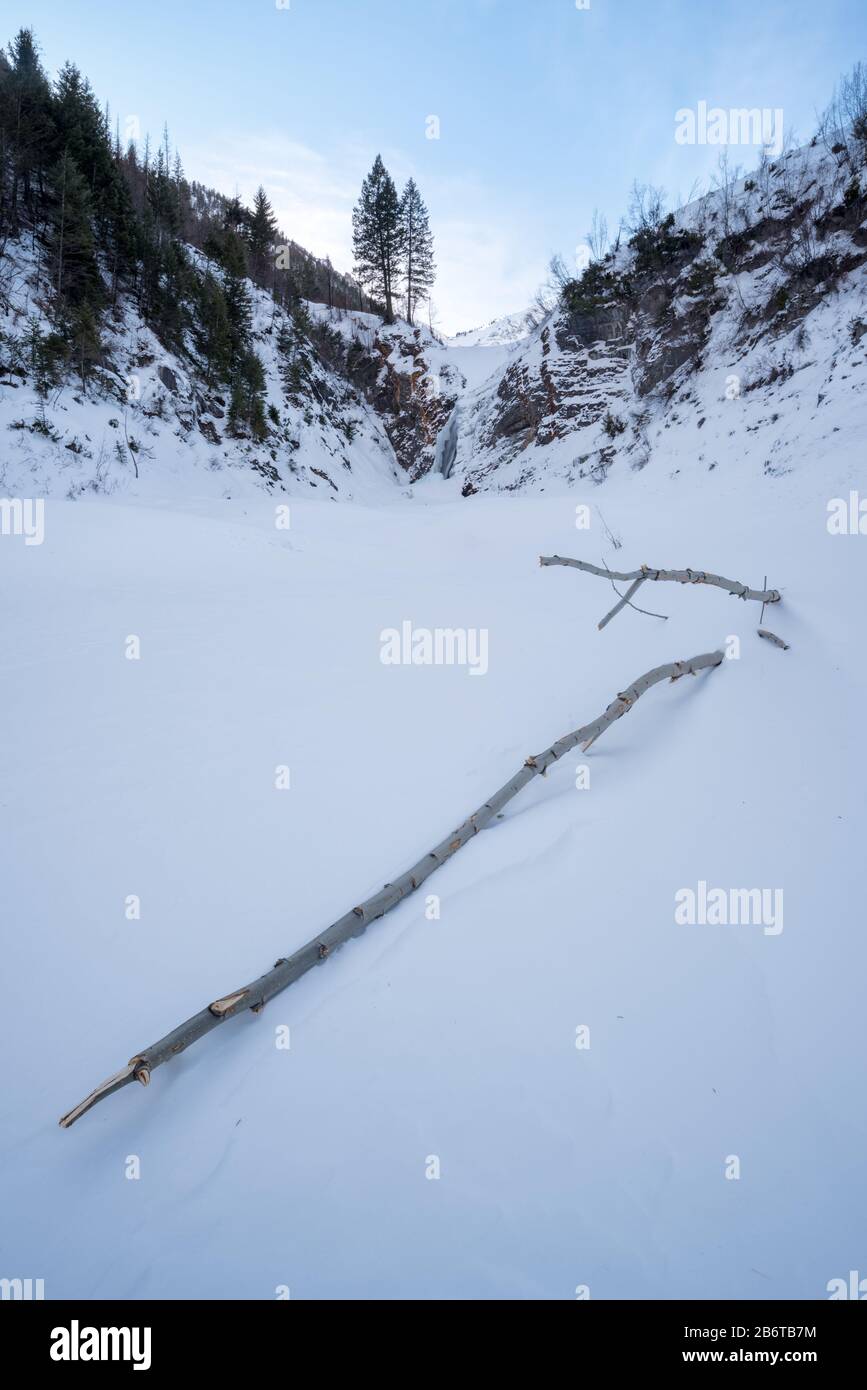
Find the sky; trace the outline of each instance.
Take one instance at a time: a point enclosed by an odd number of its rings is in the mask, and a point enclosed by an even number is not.
[[[371,0],[150,0],[143,6],[113,0],[2,0],[2,43],[24,24],[34,28],[49,74],[72,58],[125,128],[159,138],[165,122],[188,175],[249,200],[263,183],[286,234],[343,270],[352,269],[351,214],[363,178],[379,151],[399,186],[413,175],[429,208],[439,274],[432,295],[432,322],[446,334],[468,329],[529,306],[555,252],[576,265],[596,207],[614,230],[625,212],[633,179],[663,187],[673,207],[709,184],[721,146],[677,141],[683,110],[757,108],[803,141],[809,138],[839,76],[867,53],[867,4],[862,0],[725,0]],[[753,143],[731,147],[729,160],[748,169],[758,157]]]

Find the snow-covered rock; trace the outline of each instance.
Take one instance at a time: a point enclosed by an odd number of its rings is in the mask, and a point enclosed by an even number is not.
[[[705,471],[738,465],[755,477],[813,465],[816,458],[845,449],[845,431],[863,427],[867,364],[862,338],[867,322],[867,196],[851,197],[848,170],[819,143],[791,153],[725,193],[715,192],[682,209],[659,232],[593,266],[567,304],[553,310],[463,408],[451,477],[465,491],[540,491],[589,479],[600,484],[613,470]]]

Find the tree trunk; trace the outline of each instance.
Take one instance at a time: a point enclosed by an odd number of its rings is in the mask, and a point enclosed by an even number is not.
[[[61,296],[65,226],[65,198],[67,165],[66,160],[66,155],[64,152],[63,163],[63,179],[61,201],[58,261],[57,292],[59,300]]]
[[[149,1047],[132,1057],[126,1067],[104,1082],[58,1121],[66,1128],[98,1102],[133,1081],[148,1085],[152,1071],[191,1045],[227,1019],[250,1008],[257,1013],[270,1000],[352,938],[361,935],[369,924],[381,917],[414,892],[434,872],[486,826],[529,783],[576,746],[589,747],[608,727],[630,710],[644,692],[663,680],[677,681],[681,676],[721,665],[724,652],[715,650],[681,662],[668,663],[647,672],[621,693],[594,720],[559,739],[544,752],[527,758],[521,768],[468,818],[406,872],[347,913],[289,957],[278,960],[273,968],[248,985],[216,1000]]]

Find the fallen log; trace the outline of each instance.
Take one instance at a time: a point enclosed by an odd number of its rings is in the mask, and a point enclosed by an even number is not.
[[[518,772],[448,836],[403,875],[354,908],[290,956],[277,961],[272,969],[251,983],[215,1001],[150,1046],[132,1057],[126,1067],[96,1087],[86,1098],[62,1117],[58,1123],[66,1129],[97,1103],[133,1081],[148,1085],[153,1071],[231,1017],[248,1009],[258,1013],[270,1000],[353,937],[360,936],[371,922],[378,919],[415,891],[436,870],[491,821],[535,776],[544,775],[549,767],[580,743],[585,749],[634,705],[641,695],[662,680],[676,681],[684,675],[720,665],[725,657],[721,650],[653,668],[616,696],[599,717],[559,739],[543,753],[527,758]]]
[[[598,625],[599,630],[603,629],[627,604],[640,586],[647,581],[671,581],[683,584],[705,584],[720,588],[741,599],[759,601],[764,604],[781,602],[781,594],[775,589],[755,590],[744,584],[704,571],[655,569],[646,565],[630,572],[620,572],[600,567],[585,561],[555,555],[540,557],[540,566],[558,565],[572,567],[600,577],[621,581],[633,581],[631,587],[615,606],[605,615]]]

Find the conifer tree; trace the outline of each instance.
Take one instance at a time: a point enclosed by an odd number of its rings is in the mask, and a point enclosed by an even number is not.
[[[252,325],[252,304],[247,282],[247,259],[244,244],[237,232],[228,227],[223,232],[220,249],[220,262],[225,273],[224,288],[234,351],[239,352],[245,347]]]
[[[82,387],[86,387],[92,368],[101,360],[102,350],[98,318],[92,304],[85,299],[73,309],[70,315],[68,333],[73,360],[78,371]]]
[[[35,39],[31,29],[21,29],[9,46],[9,62],[2,77],[2,101],[0,108],[4,129],[10,134],[11,185],[8,202],[8,217],[13,229],[17,228],[20,196],[29,214],[34,212],[34,187],[41,193],[44,171],[51,160],[50,147],[54,131],[51,111],[50,88],[41,65]]]
[[[245,426],[257,442],[261,442],[268,433],[264,410],[265,372],[261,361],[254,351],[246,351],[235,356],[231,384],[230,403],[228,413],[228,432],[235,436],[243,435]]]
[[[400,204],[401,241],[403,256],[403,277],[406,295],[406,320],[412,325],[414,311],[418,303],[427,298],[435,279],[435,267],[433,257],[433,238],[430,230],[427,210],[414,180],[410,178],[405,187]]]
[[[200,285],[198,300],[198,324],[197,343],[205,365],[206,385],[211,388],[218,380],[227,378],[231,367],[232,353],[232,338],[226,299],[221,287],[212,276],[208,275]]]
[[[87,186],[96,240],[104,254],[111,273],[112,298],[116,298],[120,278],[134,272],[138,249],[134,216],[130,191],[115,157],[108,116],[100,107],[90,85],[73,64],[67,63],[60,71],[52,95],[52,117],[55,134],[53,142],[60,157],[65,153],[73,160]]]
[[[176,151],[172,168],[171,180],[175,202],[175,223],[178,235],[182,238],[186,239],[189,210],[189,189],[185,177],[182,163],[179,152]]]
[[[66,303],[77,306],[87,303],[98,305],[102,297],[102,286],[96,261],[89,189],[73,158],[65,151],[50,173],[51,196],[48,208],[46,247],[52,285],[59,307]]]
[[[251,261],[255,269],[261,274],[267,269],[270,253],[277,236],[277,222],[264,189],[261,185],[257,190],[248,223],[248,239]]]
[[[402,229],[399,199],[395,185],[378,154],[373,166],[364,181],[359,201],[353,213],[353,244],[357,275],[360,281],[368,286],[373,294],[384,302],[386,323],[394,322],[393,302],[399,282],[402,251]]]

